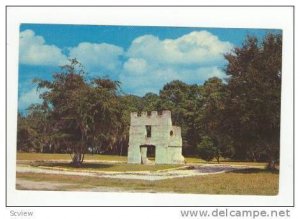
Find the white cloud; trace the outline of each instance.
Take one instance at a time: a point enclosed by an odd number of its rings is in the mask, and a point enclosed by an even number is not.
[[[93,71],[101,69],[112,71],[117,70],[120,68],[121,64],[119,57],[124,54],[123,48],[110,44],[104,43],[98,44],[86,42],[82,42],[76,47],[70,49],[69,52],[69,57],[71,58],[75,58],[83,64],[88,70]]]
[[[145,35],[137,38],[133,41],[126,54],[128,59],[123,65],[123,70],[119,78],[126,90],[138,95],[143,95],[147,92],[157,92],[162,88],[164,84],[173,80],[180,80],[187,83],[202,83],[209,78],[216,76],[220,78],[226,78],[225,74],[219,67],[221,63],[225,64],[224,53],[229,52],[234,46],[228,42],[220,41],[218,37],[206,31],[192,32],[175,39],[169,39],[161,40],[157,37],[152,35]]]
[[[21,94],[18,101],[18,107],[20,111],[23,111],[27,109],[31,104],[35,104],[42,103],[42,99],[39,98],[39,95],[45,91],[45,89],[42,89],[37,91],[36,88],[32,88],[32,89],[28,91]]]
[[[226,62],[223,56],[225,52],[230,52],[233,46],[230,42],[221,41],[218,37],[206,31],[195,31],[174,39],[166,39],[162,40],[153,35],[143,35],[133,40],[126,53],[123,48],[112,44],[100,43],[81,42],[77,46],[68,49],[68,58],[77,58],[90,73],[94,74],[99,73],[110,74],[111,78],[117,78],[122,82],[122,86],[125,92],[129,92],[134,94],[143,95],[147,92],[158,92],[164,84],[173,80],[181,80],[187,83],[202,83],[210,77],[216,76],[220,78],[226,78],[225,73],[218,67],[223,67]],[[61,49],[52,45],[47,45],[43,37],[35,35],[34,31],[26,30],[20,33],[20,62],[25,64],[38,65],[57,65],[66,61],[67,57],[63,55]],[[30,96],[34,97],[34,91],[33,90],[21,96],[19,103],[26,106],[32,103]],[[31,98],[37,101],[38,99]]]
[[[206,31],[201,31],[197,32],[195,31],[190,33],[176,39],[169,39],[161,40],[157,37],[152,35],[146,35],[136,38],[132,43],[129,49],[128,48],[127,56],[131,58],[142,58],[153,64],[158,64],[187,65],[197,65],[214,62],[218,61],[223,59],[223,54],[230,51],[233,47],[231,43],[218,40],[218,37]]]
[[[182,68],[167,67],[161,68],[154,68],[150,71],[148,71],[144,74],[134,75],[130,75],[127,73],[121,74],[119,79],[122,83],[126,91],[141,96],[148,92],[158,93],[158,91],[162,89],[165,84],[173,80],[180,80],[186,83],[191,84],[196,84],[194,83],[200,84],[209,78],[215,76],[221,78],[225,78],[226,74],[219,68],[215,66],[210,67],[202,67],[194,69]]]
[[[61,49],[53,45],[47,45],[43,37],[41,36],[35,35],[34,31],[27,29],[29,30],[22,31],[20,34],[20,47],[19,52],[20,52],[19,56],[21,65],[22,64],[35,65],[53,65],[57,66],[66,63],[67,58],[66,56],[62,54]]]
[[[147,71],[148,65],[146,61],[146,60],[139,58],[129,58],[127,62],[124,63],[124,70],[130,74],[137,75],[142,74]]]

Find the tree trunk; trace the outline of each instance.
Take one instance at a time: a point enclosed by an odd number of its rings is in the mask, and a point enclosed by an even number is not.
[[[82,150],[82,145],[78,145],[73,147],[73,151],[71,156],[72,160],[72,165],[77,166],[75,167],[80,167],[82,165],[84,157],[84,150]]]
[[[72,159],[72,165],[76,166],[78,167],[82,165],[84,157],[84,154],[80,152],[76,152],[71,155]]]
[[[84,135],[82,130],[81,139],[81,144],[74,147],[73,148],[73,154],[71,155],[72,159],[72,165],[77,166],[75,167],[80,167],[82,165],[84,158],[84,146],[83,146],[85,142],[84,141]]]
[[[267,169],[271,170],[273,170],[271,171],[276,170],[276,161],[275,157],[276,157],[270,146],[268,146],[268,162]]]

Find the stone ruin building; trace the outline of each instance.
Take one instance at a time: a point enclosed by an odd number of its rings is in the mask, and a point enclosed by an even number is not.
[[[182,155],[182,145],[181,128],[177,126],[173,126],[171,118],[171,111],[165,110],[160,114],[156,111],[152,111],[150,115],[146,112],[142,112],[140,116],[135,112],[131,113],[130,129],[129,134],[128,162],[128,163],[143,164],[147,164],[152,163],[147,157],[147,151],[149,147],[155,147],[155,164],[179,164],[184,163],[184,158]]]

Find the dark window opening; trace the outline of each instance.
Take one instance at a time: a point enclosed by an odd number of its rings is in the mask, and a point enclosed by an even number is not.
[[[151,161],[154,157],[155,159],[155,146],[151,146],[153,145],[147,147],[147,156]]]
[[[147,138],[150,138],[151,136],[151,126],[147,125],[146,126]]]
[[[174,134],[172,130],[170,132],[170,136],[174,136],[172,135]]]

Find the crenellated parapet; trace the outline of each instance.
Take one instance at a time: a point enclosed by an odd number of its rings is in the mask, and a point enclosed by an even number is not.
[[[164,110],[160,112],[156,111],[146,112],[144,111],[139,113],[137,112],[131,112],[131,118],[159,118],[159,119],[163,117],[170,117],[171,119],[171,111],[167,110]]]
[[[155,111],[149,112],[140,112],[142,113],[132,112],[131,114],[131,118],[130,120],[131,126],[147,125],[156,126],[172,126],[171,113],[171,111],[167,110],[166,110],[159,112]]]
[[[131,118],[130,124],[129,135],[128,159],[128,163],[140,163],[147,164],[151,162],[147,157],[147,147],[155,147],[155,163],[160,164],[175,164],[184,163],[184,158],[182,155],[182,145],[181,128],[177,126],[172,126],[171,111],[165,110],[160,112],[156,111],[148,112],[139,112],[141,113],[133,112],[130,114]]]
[[[151,163],[147,156],[147,147],[155,147],[155,163],[160,164],[173,164],[184,163],[184,158],[182,155],[182,145],[181,128],[177,126],[172,126],[171,111],[166,110],[159,112],[155,111],[149,112],[139,112],[141,113],[133,112],[129,115],[131,116],[130,123],[129,136],[128,159],[128,163],[141,163],[146,164]]]

